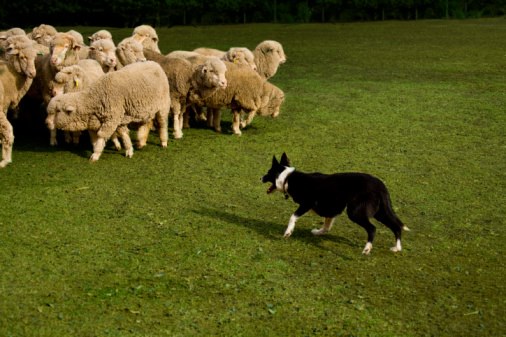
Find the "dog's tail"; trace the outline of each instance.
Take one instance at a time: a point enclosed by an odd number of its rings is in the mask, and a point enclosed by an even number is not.
[[[390,224],[385,224],[393,230],[397,229],[398,230],[410,231],[410,229],[405,225],[403,223],[395,213],[392,207],[391,200],[388,190],[385,190],[385,193],[382,193],[381,198],[381,202],[383,210],[383,212],[387,219],[386,219],[389,223]],[[394,228],[391,227],[395,227],[395,229]]]

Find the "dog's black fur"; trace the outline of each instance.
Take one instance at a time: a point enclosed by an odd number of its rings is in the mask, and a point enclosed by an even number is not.
[[[384,183],[374,176],[363,173],[341,173],[329,174],[300,172],[290,167],[290,161],[284,152],[279,163],[274,155],[272,165],[268,172],[262,178],[263,183],[271,182],[268,193],[277,190],[292,198],[299,206],[292,216],[284,237],[290,236],[294,228],[296,220],[310,210],[325,218],[325,226],[319,230],[313,230],[313,234],[318,235],[324,234],[329,231],[335,217],[342,213],[346,207],[348,217],[367,231],[368,238],[363,253],[368,254],[372,247],[376,229],[369,219],[373,217],[391,229],[396,239],[396,246],[391,249],[398,252],[402,249],[400,244],[402,229],[408,230],[394,212],[391,205],[390,195]]]

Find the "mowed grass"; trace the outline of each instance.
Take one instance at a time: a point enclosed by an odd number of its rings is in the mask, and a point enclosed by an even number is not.
[[[0,336],[497,336],[506,335],[504,265],[506,170],[506,50],[506,19],[481,20],[356,23],[329,25],[257,25],[157,28],[162,52],[206,46],[226,49],[231,46],[255,47],[261,40],[272,39],[282,42],[288,59],[271,81],[286,92],[286,101],[278,119],[257,117],[239,138],[230,133],[231,114],[224,110],[222,135],[198,125],[184,131],[184,139],[170,141],[168,149],[162,149],[154,133],[148,145],[129,160],[109,146],[98,162],[90,165],[91,146],[86,142],[76,148],[64,144],[51,149],[43,126],[17,124],[12,164],[0,172]],[[291,239],[281,238],[289,218],[297,206],[280,194],[268,196],[260,178],[270,166],[271,157],[286,151],[297,170],[321,172],[364,171],[380,177],[390,189],[395,211],[411,230],[403,235],[403,252],[395,254],[388,249],[395,243],[392,233],[380,223],[371,256],[361,255],[366,239],[365,231],[342,215],[328,236],[314,238],[309,231],[322,225],[321,219],[312,213],[300,218]],[[117,41],[131,34],[131,29],[110,29]],[[79,30],[85,37],[102,27],[64,27]]]

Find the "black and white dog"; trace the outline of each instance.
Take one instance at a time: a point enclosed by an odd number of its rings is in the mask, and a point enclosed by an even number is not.
[[[274,155],[272,162],[272,166],[262,179],[263,183],[271,183],[267,193],[271,193],[276,190],[284,193],[286,198],[291,197],[299,206],[290,219],[283,237],[289,237],[293,232],[297,219],[312,209],[317,214],[325,218],[323,228],[311,230],[314,235],[322,235],[327,233],[331,228],[336,217],[346,209],[349,218],[367,231],[368,240],[362,253],[367,255],[371,251],[376,229],[369,219],[373,217],[391,229],[395,236],[396,245],[390,249],[395,252],[401,251],[401,234],[403,230],[409,230],[400,220],[393,211],[388,190],[383,182],[374,176],[363,173],[338,173],[334,174],[306,173],[296,171],[294,167],[290,167],[290,161],[284,152],[279,163]]]

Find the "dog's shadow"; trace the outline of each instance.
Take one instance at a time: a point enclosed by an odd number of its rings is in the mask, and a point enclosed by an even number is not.
[[[282,240],[286,225],[265,220],[246,217],[220,209],[205,208],[201,208],[198,210],[193,210],[193,212],[201,216],[220,220],[232,224],[245,227],[260,234],[269,240]],[[346,245],[355,248],[358,244],[346,238],[334,235],[318,236],[314,236],[309,230],[301,230],[295,232],[290,238],[290,240],[298,240],[315,246],[324,250],[329,250],[329,246],[324,246],[324,241],[331,241],[336,244],[336,248],[330,251],[342,258],[347,260],[351,258],[342,254],[339,250],[339,245]]]

